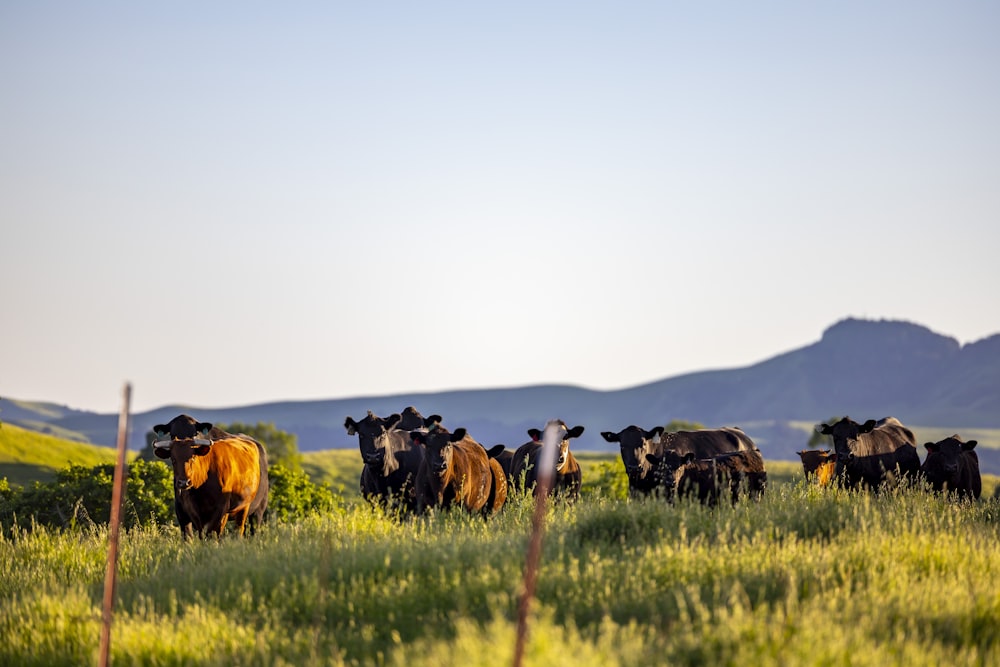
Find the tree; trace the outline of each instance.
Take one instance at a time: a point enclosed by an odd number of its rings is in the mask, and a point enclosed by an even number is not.
[[[694,422],[674,419],[664,426],[664,432],[672,432],[705,429],[704,425],[698,422]]]
[[[214,424],[219,428],[230,433],[237,434],[241,433],[250,436],[263,444],[267,454],[269,466],[278,464],[293,472],[301,472],[302,457],[297,448],[297,436],[276,428],[273,422],[268,423],[259,422],[255,425],[234,422],[230,424]]]
[[[833,440],[832,436],[821,433],[814,429],[811,434],[807,443],[807,448],[812,449],[833,449]],[[822,423],[829,424],[833,424],[843,418],[839,416],[834,416]]]

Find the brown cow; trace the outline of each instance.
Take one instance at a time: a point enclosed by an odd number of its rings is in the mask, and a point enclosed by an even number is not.
[[[480,513],[486,518],[501,509],[507,499],[507,480],[500,464],[493,458],[489,457],[485,448],[467,434],[466,429],[460,428],[453,433],[435,423],[428,423],[427,431],[417,430],[411,431],[411,437],[424,446],[425,455],[415,480],[416,510],[419,515],[429,508],[448,508],[457,504],[471,513]]]
[[[579,437],[584,432],[584,427],[580,425],[568,430],[564,421],[558,419],[557,423],[561,437],[558,443],[558,450],[555,457],[555,467],[549,494],[565,496],[569,500],[574,501],[578,499],[582,483],[582,474],[580,466],[570,449],[570,439]],[[542,449],[542,430],[532,428],[527,431],[532,440],[517,449],[513,456],[510,475],[514,488],[519,491],[537,489],[538,466]]]
[[[249,519],[251,535],[255,532],[256,524],[262,521],[266,510],[269,490],[267,455],[261,443],[244,434],[234,435],[216,428],[210,423],[201,423],[186,415],[179,415],[168,423],[153,426],[157,439],[153,444],[155,455],[171,461],[174,479],[175,509],[182,535],[187,539],[195,532],[203,538],[203,530],[220,537],[230,517],[238,522],[238,533],[244,536]]]
[[[929,442],[924,445],[928,452],[920,471],[930,483],[935,491],[945,491],[956,495],[961,499],[980,499],[982,491],[982,482],[978,456],[974,449],[977,444],[976,440],[964,441],[956,434],[935,443]]]
[[[821,467],[826,464],[835,462],[836,458],[836,453],[832,453],[828,448],[823,450],[801,450],[797,452],[801,460],[806,481],[814,474],[817,474]]]

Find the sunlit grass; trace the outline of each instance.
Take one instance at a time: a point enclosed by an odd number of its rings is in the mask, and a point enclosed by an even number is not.
[[[709,509],[693,503],[629,502],[594,498],[550,507],[537,599],[533,611],[526,665],[637,665],[664,664],[759,665],[984,665],[1000,663],[1000,548],[1000,506],[993,501],[959,504],[910,488],[871,496],[799,482],[774,483],[762,501]],[[531,501],[521,497],[490,521],[458,512],[432,514],[416,520],[384,516],[362,504],[296,523],[265,526],[255,539],[182,542],[174,531],[146,528],[124,534],[112,650],[114,664],[201,665],[510,665]],[[0,543],[0,664],[92,664],[96,656],[107,533],[102,528],[60,533],[40,528],[7,535]]]

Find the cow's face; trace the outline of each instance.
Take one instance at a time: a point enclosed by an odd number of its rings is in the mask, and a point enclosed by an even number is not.
[[[840,476],[846,467],[854,461],[855,457],[854,451],[856,442],[862,434],[869,433],[875,428],[877,422],[871,419],[860,425],[847,417],[845,417],[831,425],[820,424],[815,428],[820,434],[832,436],[836,458],[836,476]]]
[[[633,425],[618,433],[602,432],[602,436],[606,441],[619,444],[621,456],[627,474],[631,480],[645,478],[649,472],[651,467],[646,455],[651,453],[655,454],[654,438],[658,438],[663,433],[663,427],[659,426],[649,431]]]
[[[401,419],[400,414],[393,414],[386,418],[379,418],[369,411],[366,417],[359,422],[357,422],[348,416],[344,425],[349,435],[358,435],[360,452],[364,463],[370,466],[379,468],[383,467],[385,452],[385,439],[388,433],[397,426]]]
[[[431,472],[439,476],[444,476],[451,469],[454,450],[454,444],[464,439],[466,435],[466,429],[460,428],[453,433],[441,428],[436,428],[428,432],[420,431],[411,431],[411,437],[425,447],[425,463]]]
[[[651,473],[666,499],[671,500],[674,496],[681,478],[692,465],[695,457],[693,453],[679,454],[673,450],[666,450],[659,454],[646,454],[646,458],[651,466]]]
[[[950,488],[956,488],[960,481],[960,461],[964,452],[973,450],[977,444],[976,439],[964,443],[956,434],[938,442],[934,443],[929,442],[925,444],[928,454],[923,468],[929,481],[937,486],[946,485]]]
[[[181,415],[167,424],[155,425],[153,430],[157,438],[153,446],[157,457],[170,460],[173,471],[175,491],[179,493],[192,487],[189,469],[189,464],[195,457],[207,455],[211,451],[212,442],[209,438],[212,423],[201,423],[186,415]]]
[[[561,420],[556,423],[558,443],[558,449],[556,455],[556,463],[555,468],[557,473],[562,473],[569,460],[570,446],[570,439],[578,437],[583,433],[584,427],[579,425],[569,430]],[[527,432],[533,442],[541,443],[543,433],[538,429],[529,429]]]

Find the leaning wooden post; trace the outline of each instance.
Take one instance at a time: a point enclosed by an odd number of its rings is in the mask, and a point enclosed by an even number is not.
[[[521,667],[528,633],[527,620],[531,602],[534,595],[540,559],[546,509],[547,496],[552,485],[556,454],[561,433],[561,422],[551,419],[546,425],[542,439],[542,448],[537,464],[535,503],[531,534],[527,551],[523,579],[523,589],[518,605],[518,620],[513,667]]]
[[[120,518],[124,495],[126,475],[125,464],[129,423],[131,385],[126,383],[123,392],[123,400],[119,418],[117,438],[117,456],[114,474],[109,527],[109,546],[104,591],[101,635],[100,639],[99,662],[100,667],[109,666],[110,639],[113,605],[116,587]]]

